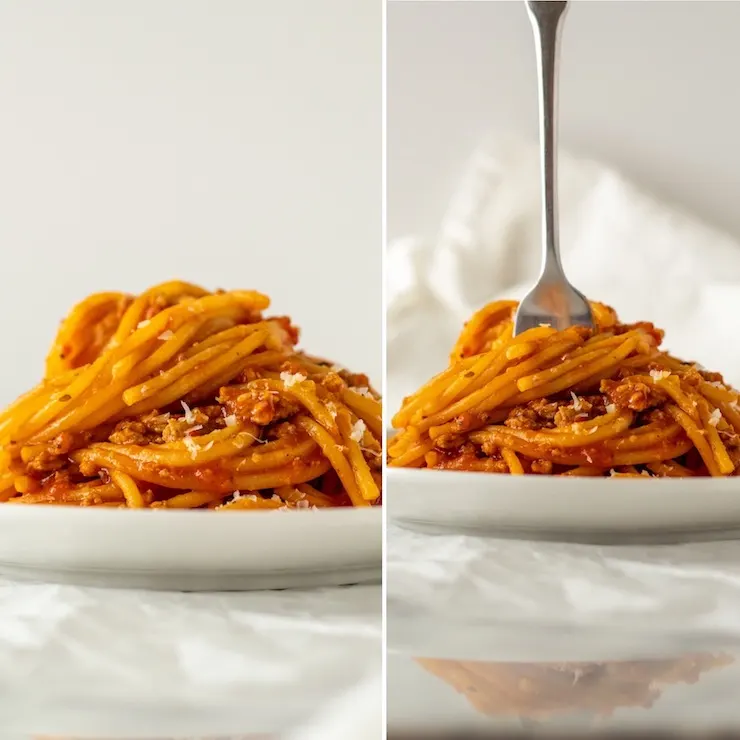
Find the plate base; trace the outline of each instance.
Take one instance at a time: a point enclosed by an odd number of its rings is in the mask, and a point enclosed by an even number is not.
[[[152,572],[125,570],[115,571],[87,569],[71,570],[35,567],[8,563],[0,563],[0,576],[16,580],[109,588],[184,591],[197,592],[220,591],[279,590],[293,588],[313,588],[376,583],[381,582],[381,568],[361,566],[324,571],[303,571],[250,573],[172,572],[162,571]]]

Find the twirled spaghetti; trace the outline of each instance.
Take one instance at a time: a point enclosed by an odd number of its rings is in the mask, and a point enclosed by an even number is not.
[[[117,293],[97,293],[78,304],[63,322],[47,359],[45,379],[0,414],[0,501],[22,503],[169,508],[274,509],[343,506],[369,506],[380,503],[381,461],[381,402],[364,375],[356,375],[295,350],[299,332],[286,317],[264,318],[270,299],[254,291],[209,292],[190,284],[175,281],[159,285],[135,297]]]
[[[613,310],[601,304],[592,304],[597,328],[572,327],[560,332],[543,325],[513,337],[513,315],[517,302],[499,300],[478,311],[466,325],[452,353],[449,367],[406,400],[392,422],[400,431],[389,444],[389,465],[522,474],[547,474],[585,476],[734,476],[740,463],[740,395],[720,375],[675,358],[659,349],[664,334],[650,323],[620,324]]]

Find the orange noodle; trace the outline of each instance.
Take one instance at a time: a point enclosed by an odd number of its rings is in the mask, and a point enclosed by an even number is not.
[[[512,321],[517,302],[497,301],[478,311],[464,328],[451,355],[449,367],[408,398],[393,419],[393,426],[400,430],[389,444],[390,466],[524,474],[675,477],[735,475],[740,461],[740,394],[725,383],[721,375],[677,359],[660,349],[663,333],[648,322],[626,325],[619,322],[612,308],[592,303],[597,328],[572,327],[559,332],[548,326],[536,327],[514,337]]]
[[[374,505],[381,503],[381,401],[366,378],[297,351],[298,331],[287,317],[264,317],[270,299],[256,291],[209,292],[195,285],[174,281],[153,287],[137,297],[113,292],[93,295],[76,306],[62,323],[49,354],[43,381],[0,413],[0,502],[165,508],[268,509]]]

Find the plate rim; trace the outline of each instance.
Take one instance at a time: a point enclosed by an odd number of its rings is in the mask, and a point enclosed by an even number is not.
[[[657,490],[680,486],[714,486],[727,488],[728,492],[736,489],[740,492],[740,476],[714,477],[707,476],[685,477],[678,478],[637,476],[633,477],[585,476],[525,475],[513,475],[509,473],[500,473],[420,468],[403,468],[388,466],[387,471],[388,481],[390,489],[391,478],[421,483],[434,479],[441,474],[450,480],[467,481],[482,481],[484,477],[490,477],[493,481],[502,477],[509,481],[515,478],[519,486],[533,488],[547,485],[575,487],[593,485],[595,481],[609,481],[609,483],[595,483],[599,486],[636,487],[641,486],[648,489]],[[389,495],[399,495],[394,493],[389,490]]]

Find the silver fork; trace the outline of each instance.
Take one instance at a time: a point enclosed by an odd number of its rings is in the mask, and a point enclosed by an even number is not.
[[[521,302],[515,316],[513,334],[519,334],[530,328],[542,325],[549,325],[559,330],[575,325],[593,326],[593,316],[586,298],[569,283],[563,271],[559,248],[557,191],[557,120],[557,72],[561,23],[569,2],[556,0],[525,0],[534,34],[538,67],[539,91],[542,210],[542,267],[537,283]]]

